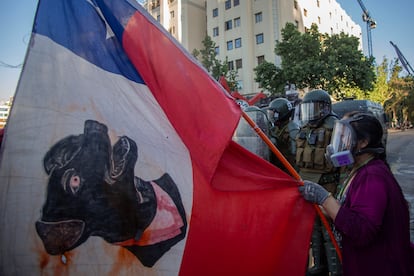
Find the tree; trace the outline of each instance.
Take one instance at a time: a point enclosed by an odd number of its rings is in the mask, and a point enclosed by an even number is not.
[[[377,75],[376,81],[374,84],[374,88],[370,94],[369,92],[368,98],[373,101],[379,103],[384,106],[385,103],[392,98],[392,94],[388,83],[389,73],[388,67],[389,67],[388,61],[385,57],[382,62],[376,69],[376,77]]]
[[[353,88],[365,92],[365,97],[372,88],[373,90],[373,84],[376,78],[373,61],[373,58],[365,57],[361,51],[357,49],[359,44],[358,38],[341,33],[330,36],[323,34],[321,60],[323,63],[323,68],[321,78],[321,86],[326,90],[330,92],[338,99],[344,98],[343,89],[348,88]]]
[[[230,88],[233,91],[237,90],[237,71],[229,69],[228,65],[228,61],[227,56],[225,61],[221,62],[218,58],[217,60],[216,46],[215,42],[212,40],[210,36],[206,36],[202,42],[204,48],[199,50],[195,49],[193,50],[192,54],[195,58],[199,60],[208,72],[217,80],[222,76],[226,76],[225,77]]]
[[[301,34],[292,23],[287,23],[281,33],[282,41],[276,41],[275,53],[281,57],[281,67],[282,75],[284,78],[283,82],[294,83],[299,88],[318,88],[320,84],[319,81],[322,71],[322,64],[320,61],[321,50],[320,37],[316,25],[312,25],[312,27],[308,32]]]
[[[280,96],[284,91],[284,86],[285,82],[282,73],[281,69],[276,67],[273,63],[265,61],[254,68],[255,76],[255,81],[259,83],[261,88],[263,88],[270,92],[273,95]]]
[[[358,94],[365,94],[373,88],[373,83],[375,80],[374,59],[365,57],[358,47],[359,43],[357,38],[349,36],[343,33],[330,36],[326,34],[320,34],[317,25],[313,24],[308,32],[300,33],[292,23],[287,23],[282,30],[282,40],[276,42],[275,53],[281,57],[281,68],[268,66],[256,69],[256,80],[263,87],[269,86],[270,82],[263,77],[272,76],[272,82],[273,88],[267,90],[272,91],[278,91],[279,87],[288,83],[293,83],[300,89],[306,88],[313,89],[317,88],[326,90],[336,98],[341,99],[347,96],[352,90],[356,90]],[[263,72],[266,68],[270,72]],[[348,94],[343,92],[348,90]]]
[[[394,61],[391,71],[391,76],[388,82],[390,94],[390,98],[385,102],[385,106],[386,110],[391,114],[392,121],[395,123],[401,123],[407,121],[412,121],[414,117],[413,115],[414,97],[413,95],[414,91],[414,80],[412,76],[408,76],[402,77],[399,76],[403,68],[398,64],[398,60]]]

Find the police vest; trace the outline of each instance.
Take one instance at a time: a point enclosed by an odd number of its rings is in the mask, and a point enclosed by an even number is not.
[[[333,116],[328,116],[321,126],[314,128],[307,125],[302,127],[296,138],[296,144],[297,148],[296,155],[296,164],[301,171],[320,173],[324,174],[337,172],[337,168],[333,167],[331,163],[326,160],[325,155],[326,147],[330,142],[334,124],[337,119]]]
[[[276,140],[276,145],[278,148],[283,154],[285,156],[290,153],[289,136],[288,125],[286,124],[280,128],[276,128],[276,129],[272,131],[272,135]]]
[[[282,154],[289,162],[296,170],[295,157],[296,159],[295,151],[296,153],[296,142],[295,144],[296,135],[299,131],[299,127],[295,122],[290,121],[279,127],[275,127],[271,132],[271,136],[276,139],[274,140],[275,145]],[[275,155],[274,157],[272,152],[271,157],[271,163],[272,163],[279,167],[283,167],[281,162]]]

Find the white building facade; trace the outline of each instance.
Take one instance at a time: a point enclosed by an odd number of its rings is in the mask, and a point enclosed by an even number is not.
[[[331,35],[342,32],[359,38],[362,44],[362,34],[361,27],[352,21],[352,20],[335,0],[201,0],[153,0],[147,2],[147,9],[190,53],[195,49],[203,49],[201,42],[208,34],[216,44],[216,51],[219,60],[223,61],[227,58],[230,69],[238,70],[239,93],[246,95],[254,95],[262,90],[254,80],[255,74],[253,69],[265,60],[280,65],[280,59],[274,52],[276,41],[281,40],[281,31],[287,22],[294,23],[300,32],[305,32],[314,23],[318,25],[319,32]]]
[[[7,122],[7,121],[10,111],[13,99],[14,98],[10,98],[10,100],[2,102],[0,102],[0,129],[4,128]]]
[[[196,49],[202,49],[203,47],[202,42],[207,34],[206,21],[206,0],[149,0],[143,5],[152,16],[157,19],[166,30],[171,34],[190,52]]]

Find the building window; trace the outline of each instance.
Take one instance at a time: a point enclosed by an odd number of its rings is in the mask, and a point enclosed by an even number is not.
[[[230,70],[234,70],[234,62],[233,61],[229,61],[228,64],[228,69]]]
[[[160,15],[157,15],[157,21],[160,22]]]
[[[174,18],[175,14],[174,15],[174,10],[173,10],[171,11],[170,12],[170,18]]]
[[[303,12],[305,17],[307,17],[308,13],[307,9],[304,9]]]
[[[214,28],[213,29],[213,37],[215,37],[219,35],[219,29],[220,28],[216,27]]]
[[[226,0],[225,3],[225,8],[226,10],[231,8],[231,0]]]
[[[240,48],[242,46],[242,42],[241,38],[237,38],[236,40],[235,38],[235,48]]]
[[[260,56],[257,56],[257,63],[258,65],[262,64],[265,60],[265,59],[264,55]]]
[[[234,0],[233,2],[233,6],[238,6],[239,4],[239,0]]]
[[[229,20],[225,22],[225,29],[226,31],[232,29],[232,20]]]
[[[294,3],[294,9],[297,10],[298,6],[298,2],[295,0]]]
[[[234,27],[237,28],[235,27],[240,27],[241,20],[240,17],[238,17],[234,19]]]
[[[154,9],[160,6],[160,1],[158,0],[154,0],[156,1],[152,1],[150,4],[150,8],[153,9]]]
[[[295,20],[295,27],[298,28],[299,28],[299,21],[297,20]]]
[[[227,50],[232,50],[233,48],[233,41],[231,40],[229,41],[227,41]]]
[[[262,32],[261,34],[257,34],[256,37],[256,44],[260,44],[264,43],[264,37]]]
[[[242,59],[236,59],[236,69],[238,69],[242,68]]]
[[[213,17],[217,17],[218,15],[218,8],[216,8],[212,10],[212,13]]]
[[[219,55],[220,52],[219,47],[218,45],[217,48],[216,46],[214,50],[216,55]]]
[[[175,34],[175,26],[173,26],[169,28],[169,33],[173,35]]]
[[[319,15],[318,17],[317,20],[318,18],[318,23],[321,24],[321,19]]]
[[[260,13],[256,13],[255,16],[255,23],[263,22],[262,21],[262,12],[258,12]]]
[[[317,4],[318,9],[320,6],[320,1],[318,0],[316,0]]]

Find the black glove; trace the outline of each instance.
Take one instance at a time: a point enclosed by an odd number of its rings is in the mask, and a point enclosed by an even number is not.
[[[309,181],[305,180],[303,186],[299,186],[298,188],[304,199],[310,202],[318,204],[318,205],[322,205],[329,196],[331,194],[320,185],[316,183]]]

